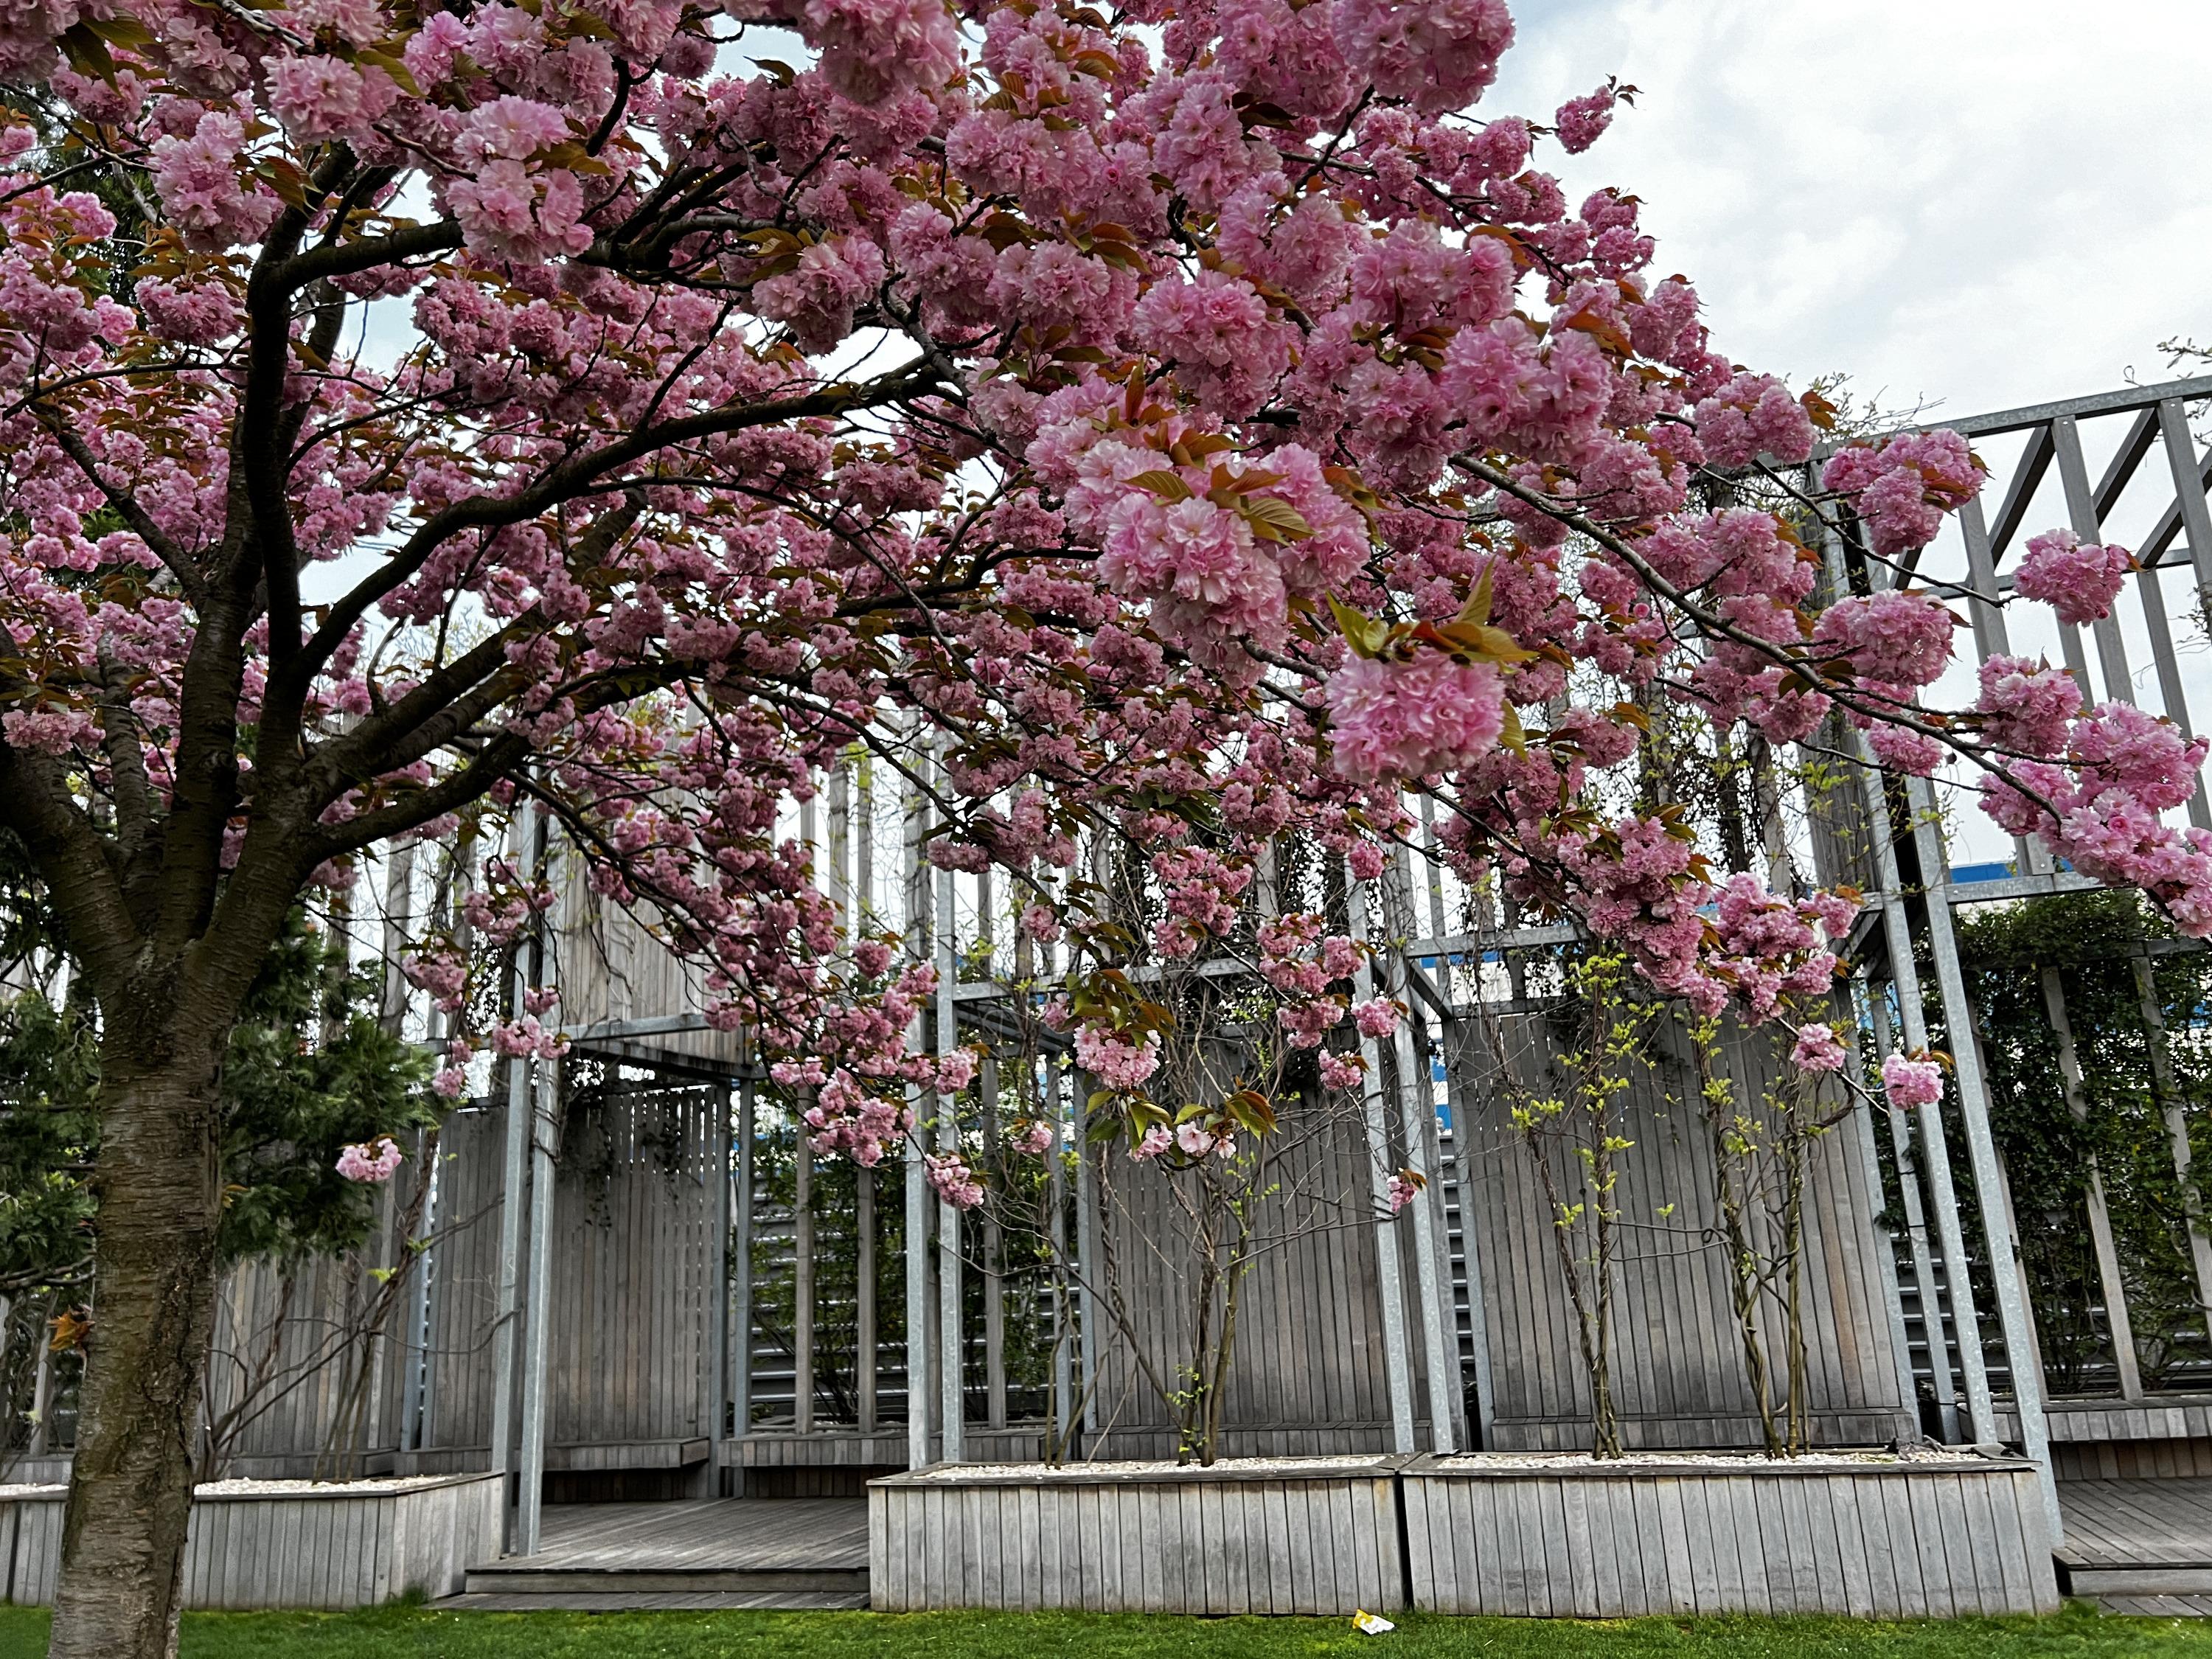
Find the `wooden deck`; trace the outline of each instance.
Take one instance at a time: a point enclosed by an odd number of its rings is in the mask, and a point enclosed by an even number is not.
[[[524,1612],[630,1612],[771,1610],[775,1611],[865,1610],[869,1603],[866,1593],[838,1594],[798,1592],[471,1592],[438,1601],[434,1605],[444,1611]]]
[[[2064,1481],[2058,1487],[2067,1538],[2057,1554],[2075,1595],[2096,1595],[2112,1606],[2112,1598],[2196,1598],[2212,1595],[2212,1479]]]
[[[471,1565],[464,1594],[442,1605],[461,1607],[865,1607],[867,1601],[866,1506],[865,1501],[840,1499],[740,1500],[556,1505],[544,1510],[540,1553],[530,1557],[506,1557]]]
[[[739,1500],[553,1506],[545,1510],[541,1552],[532,1558],[501,1558],[471,1565],[465,1593],[438,1604],[458,1609],[693,1609],[865,1607],[868,1603],[866,1506],[864,1501],[837,1499]],[[2059,1487],[2068,1538],[2057,1553],[2075,1595],[2094,1597],[2111,1612],[2193,1617],[2212,1613],[2212,1479],[2067,1481]]]

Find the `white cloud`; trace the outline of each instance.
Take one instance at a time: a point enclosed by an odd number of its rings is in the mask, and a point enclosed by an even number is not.
[[[1560,102],[1615,75],[1643,89],[1597,147],[1565,168],[1571,195],[1611,183],[1644,198],[1645,225],[1661,241],[1657,268],[1696,280],[1719,347],[1740,361],[1802,380],[1838,369],[1891,405],[1928,398],[1954,416],[2092,392],[2118,386],[2131,366],[2142,380],[2166,378],[2155,342],[2177,333],[2212,334],[2212,135],[2204,89],[2212,81],[2212,8],[2203,0],[2113,0],[2095,9],[2045,0],[1528,0],[1517,9],[1521,39],[1481,112],[1545,118]]]

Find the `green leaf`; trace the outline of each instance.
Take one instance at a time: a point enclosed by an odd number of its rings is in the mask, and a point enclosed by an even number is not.
[[[1174,503],[1193,498],[1194,493],[1179,474],[1166,469],[1151,469],[1133,476],[1127,482]]]
[[[1245,497],[1238,499],[1236,509],[1261,539],[1272,541],[1294,541],[1312,536],[1310,524],[1289,502],[1277,497]]]
[[[1346,605],[1332,593],[1328,601],[1340,631],[1355,653],[1363,658],[1372,659],[1379,655],[1388,641],[1389,630],[1387,625]]]
[[[1469,599],[1455,621],[1459,625],[1485,626],[1489,623],[1492,604],[1492,562],[1486,561],[1482,572]]]
[[[70,67],[80,74],[94,76],[114,85],[118,69],[106,43],[89,26],[80,22],[64,32],[57,41]]]

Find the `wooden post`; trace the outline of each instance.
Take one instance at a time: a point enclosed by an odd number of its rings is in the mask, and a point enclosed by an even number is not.
[[[1925,778],[1909,779],[1907,797],[1922,872],[1932,960],[1948,1028],[1954,1033],[1952,1054],[1970,1160],[1981,1209],[1988,1260],[2009,1367],[2024,1454],[2036,1465],[2054,1547],[2065,1538],[2049,1450],[2041,1358],[2035,1341],[2018,1259],[2016,1231],[1994,1140],[1976,1024],[1956,947],[1948,870],[1931,790]],[[1922,1111],[1923,1123],[1938,1118],[1939,1111]]]
[[[1406,1307],[1395,1220],[1389,1202],[1389,1178],[1394,1172],[1383,1097],[1379,1043],[1363,1033],[1361,1045],[1364,1069],[1361,1087],[1366,1133],[1385,1376],[1392,1421],[1392,1450],[1407,1456],[1416,1451],[1408,1352],[1405,1329]],[[1346,866],[1347,908],[1353,939],[1368,941],[1373,935],[1367,919],[1367,884],[1358,880]],[[1364,955],[1355,975],[1355,1000],[1364,1002],[1376,994],[1371,960]]]
[[[1896,1234],[1881,1224],[1879,1215],[1887,1206],[1887,1188],[1881,1170],[1873,1126],[1874,1106],[1870,1100],[1865,1110],[1852,1109],[1849,1115],[1851,1136],[1860,1163],[1870,1212],[1867,1222],[1881,1256],[1879,1286],[1890,1332],[1900,1407],[1911,1415],[1916,1432],[1918,1427],[1917,1377],[1911,1358],[1898,1273]],[[1865,979],[1854,976],[1848,996],[1850,1016],[1841,1034],[1849,1058],[1844,1075],[1854,1079],[1865,1075],[1861,1042],[1873,1002]],[[1919,1214],[1916,1178],[1907,1173],[1908,1163],[1900,1157],[1901,1186],[1909,1194],[1908,1215]],[[1913,1241],[1916,1250],[1924,1250],[1924,1234]],[[1955,1409],[1948,1420],[1955,1424]],[[1943,1360],[1948,1376],[1948,1352]]]
[[[850,927],[852,903],[850,856],[851,779],[842,758],[834,765],[830,775],[829,832],[828,854],[830,866],[829,893],[841,926]]]
[[[814,1427],[816,1289],[814,1224],[812,1212],[812,1157],[802,1117],[795,1110],[790,1115],[793,1130],[794,1198],[793,1202],[793,1425],[796,1433],[810,1433]]]
[[[547,1381],[553,1308],[551,1255],[556,1199],[554,1155],[560,1088],[558,1061],[541,1059],[533,1065],[529,1115],[530,1174],[528,1197],[529,1240],[526,1293],[521,1310],[520,1438],[514,1553],[526,1556],[537,1553],[540,1544],[544,1477],[550,1410]],[[549,842],[547,815],[537,814],[536,879],[555,881],[556,865]],[[542,915],[536,923],[531,951],[532,980],[542,985],[549,975],[549,955],[544,945],[549,919]]]
[[[2166,1027],[2152,963],[2147,953],[2139,951],[2131,960],[2154,1097],[2160,1105],[2183,1201],[2187,1234],[2197,1284],[2200,1314],[2212,1316],[2212,1244],[2204,1230],[2203,1199],[2191,1173],[2192,1157],[2185,1108],[2172,1074]]]
[[[914,1126],[905,1140],[904,1164],[906,1357],[908,1468],[918,1469],[932,1462],[931,1420],[936,1398],[928,1194],[923,1164],[923,1121],[934,1096],[917,1083],[908,1087],[908,1107]],[[921,840],[928,827],[926,801],[920,791],[909,788],[905,799],[904,854],[906,940],[912,958],[928,960],[931,913],[926,865],[921,857]],[[908,1048],[919,1048],[923,1031],[923,1016],[918,1009],[908,1034]]]
[[[1912,1115],[1892,1105],[1887,1110],[1914,1270],[1916,1289],[1930,1358],[1931,1384],[1936,1389],[1942,1434],[1947,1443],[1958,1443],[1961,1438],[1957,1404],[1959,1388],[1945,1327],[1944,1297],[1936,1276],[1922,1186],[1923,1174],[1914,1148]],[[1887,998],[1869,989],[1869,1012],[1876,1045],[1877,1062],[1894,1050]]]
[[[878,1336],[876,1218],[877,1188],[875,1170],[863,1167],[856,1171],[855,1226],[856,1237],[855,1383],[857,1425],[861,1434],[874,1434],[878,1426]]]
[[[708,1443],[708,1496],[719,1496],[723,1445],[728,1431],[726,1417],[730,1386],[728,1357],[730,1320],[730,1248],[732,1212],[731,1091],[726,1079],[711,1085],[707,1093],[711,1138],[709,1164],[713,1185],[706,1204],[709,1238],[705,1257],[708,1296],[702,1356],[702,1428]]]
[[[1477,1219],[1473,1210],[1473,1187],[1467,1176],[1465,1152],[1471,1119],[1461,1075],[1458,1021],[1448,1013],[1440,1013],[1435,1024],[1443,1068],[1450,1145],[1448,1152],[1441,1128],[1435,1138],[1437,1178],[1441,1188],[1438,1208],[1447,1220],[1443,1236],[1449,1245],[1448,1216],[1455,1204],[1460,1215],[1462,1270],[1467,1295],[1475,1397],[1474,1419],[1460,1419],[1472,1449],[1486,1449],[1495,1438],[1486,1293]],[[1441,942],[1449,936],[1443,874],[1443,849],[1431,797],[1425,791],[1418,801],[1427,860],[1424,884],[1431,938],[1438,944],[1433,960],[1433,981],[1447,1007],[1457,1007],[1458,975]],[[1483,991],[1480,969],[1466,977],[1473,995],[1480,999]],[[1457,1308],[1447,1303],[1455,1320]]]
[[[1098,1366],[1097,1292],[1099,1268],[1097,1235],[1099,1220],[1094,1156],[1102,1154],[1088,1144],[1088,1103],[1096,1085],[1087,1073],[1073,1072],[1073,1095],[1068,1117],[1073,1128],[1069,1145],[1077,1159],[1075,1189],[1077,1305],[1080,1368],[1075,1386],[1084,1399],[1083,1426],[1086,1437],[1099,1433],[1101,1408],[1096,1382]]]
[[[489,1434],[489,1470],[505,1474],[513,1469],[523,1255],[531,1150],[531,1060],[517,1056],[508,1060],[500,1237],[492,1350],[493,1388]],[[526,796],[518,804],[513,823],[512,844],[516,865],[526,869],[537,867],[542,860],[542,839],[534,801]],[[524,997],[532,984],[532,945],[518,941],[511,997],[513,1018],[525,1016]]]
[[[402,1399],[401,1450],[417,1453],[429,1445],[433,1431],[434,1370],[423,1346],[429,1333],[440,1249],[433,1243],[416,1266],[409,1291],[405,1344],[410,1345]],[[439,894],[436,919],[442,924],[454,928],[465,959],[471,937],[464,904],[473,862],[473,832],[465,830],[454,843]],[[441,1052],[448,1034],[449,1018],[444,1010],[433,1006],[428,1016],[428,1033],[433,1048]],[[434,1184],[421,1219],[425,1238],[437,1237],[440,1192]],[[425,1166],[420,1152],[427,1141],[427,1131],[417,1138],[416,1179],[435,1182],[435,1171]],[[412,1468],[403,1464],[401,1473],[412,1473]]]
[[[988,868],[976,876],[977,910],[977,935],[973,947],[978,980],[988,981],[996,978],[994,922],[994,884]]]
[[[793,1218],[793,1428],[801,1435],[813,1431],[815,1405],[816,1243],[812,1207],[813,1160],[803,1114],[806,1096],[802,1092],[793,1097],[788,1115],[792,1128],[794,1179]],[[799,804],[800,836],[817,887],[825,887],[833,904],[837,903],[842,869],[835,846],[831,848],[828,883],[823,884],[815,800],[809,797]],[[833,807],[833,836],[840,826]]]
[[[937,1207],[939,1237],[939,1350],[942,1457],[954,1463],[964,1459],[964,1326],[963,1305],[962,1217],[959,1209],[940,1199]],[[956,994],[959,963],[956,944],[957,912],[953,872],[936,871],[937,918],[936,958],[938,971],[935,1048],[940,1060],[948,1057],[959,1044]],[[937,1140],[940,1153],[957,1154],[962,1149],[957,1095],[941,1090],[935,1096],[938,1117]]]
[[[868,927],[873,906],[873,813],[867,754],[849,749],[839,757],[830,778],[830,834],[834,899],[842,928],[848,941]],[[878,1334],[875,1220],[877,1187],[875,1170],[864,1167],[856,1170],[854,1219],[856,1262],[854,1380],[857,1425],[861,1433],[874,1433],[878,1425]]]
[[[2125,1290],[2100,1168],[2094,1153],[2087,1161],[2085,1205],[2121,1396],[2130,1401],[2142,1398],[2142,1387]],[[2048,964],[2040,969],[2040,988],[2046,1014],[2057,1042],[2063,1087],[2069,1114],[2077,1123],[2087,1122],[2088,1109],[2081,1070],[2059,969]]]
[[[1458,1422],[1464,1407],[1455,1330],[1448,1332],[1444,1319],[1449,1279],[1437,1220],[1435,1162],[1431,1151],[1436,1121],[1433,1086],[1425,1054],[1417,1050],[1413,1020],[1412,968],[1403,945],[1413,932],[1409,855],[1400,845],[1390,872],[1397,883],[1396,902],[1385,904],[1393,936],[1389,955],[1395,993],[1403,1006],[1395,1035],[1394,1058],[1407,1165],[1419,1188],[1412,1200],[1416,1285],[1424,1352],[1425,1393],[1432,1450],[1443,1455],[1458,1451]]]
[[[556,1183],[553,1150],[558,1091],[553,1065],[539,1064],[532,1118],[531,1233],[522,1392],[520,1483],[515,1530],[515,1553],[535,1555],[539,1548],[548,1419],[547,1376],[552,1317],[551,1261],[556,1201]]]
[[[46,1330],[42,1327],[37,1337],[33,1364],[32,1422],[26,1455],[33,1459],[47,1455],[51,1443],[50,1422],[52,1387],[52,1350]]]
[[[732,1438],[740,1443],[749,1435],[752,1416],[753,1346],[753,1249],[756,1174],[755,1146],[757,1112],[755,1079],[749,1076],[741,1079],[736,1146],[735,1207],[731,1248],[732,1258],[730,1340],[733,1351],[731,1375]],[[745,1475],[741,1445],[733,1446],[733,1492],[742,1497]]]
[[[419,1259],[408,1261],[409,1279],[402,1303],[401,1328],[392,1341],[392,1353],[399,1368],[398,1419],[396,1433],[395,1473],[404,1475],[415,1472],[407,1457],[422,1448],[426,1402],[424,1340],[432,1264],[427,1247]],[[435,1237],[438,1221],[438,1194],[434,1161],[425,1154],[431,1146],[429,1129],[416,1131],[409,1164],[409,1178],[418,1189],[426,1188],[418,1222],[423,1239]],[[398,1241],[403,1250],[411,1243],[403,1235]]]
[[[1048,1056],[1042,1062],[1042,1086],[1038,1117],[1053,1127],[1054,1139],[1048,1152],[1048,1236],[1052,1256],[1053,1340],[1052,1358],[1053,1435],[1060,1455],[1065,1456],[1072,1419],[1073,1330],[1068,1279],[1065,1149],[1073,1143],[1066,1127],[1066,1114],[1060,1101],[1060,1060]]]
[[[1944,1283],[1958,1336],[1959,1358],[1975,1442],[1995,1441],[1996,1429],[1979,1322],[1967,1262],[1942,1112],[1917,1111],[1929,1190],[1945,1263]],[[1922,992],[1883,775],[1863,735],[1858,741],[1859,762],[1893,984],[1897,991],[1903,1046],[1912,1052],[1926,1049],[1927,1040]],[[1850,592],[1841,537],[1831,525],[1824,539],[1829,587],[1838,595]],[[1945,939],[1949,939],[1948,900],[1932,893],[1926,906],[1930,916],[1942,908]],[[1941,886],[1941,862],[1931,865],[1923,854],[1923,881],[1931,888]],[[1940,1316],[1930,1333],[1942,1336]],[[1995,1181],[1987,1188],[1994,1205]]]
[[[1462,1249],[1468,1304],[1475,1397],[1474,1419],[1468,1428],[1471,1449],[1489,1449],[1495,1443],[1495,1398],[1482,1241],[1474,1206],[1474,1185],[1466,1176],[1464,1147],[1473,1118],[1462,1058],[1466,1048],[1456,1040],[1456,1020],[1443,1020],[1441,1028],[1454,1146],[1449,1164],[1460,1206]]]
[[[412,903],[412,880],[416,850],[411,841],[387,851],[381,950],[383,973],[379,1023],[387,1036],[400,1036],[407,1007],[407,982],[399,965],[407,946]]]
[[[877,912],[874,866],[875,840],[872,757],[865,749],[861,750],[852,777],[855,793],[855,859],[854,899],[851,925],[856,928],[872,927]]]
[[[1001,1229],[994,1205],[984,1207],[982,1232],[987,1409],[987,1425],[993,1430],[1005,1430],[1007,1419],[1007,1387],[1005,1355],[1004,1282]],[[988,1053],[981,1063],[980,1079],[984,1163],[994,1176],[1000,1173],[1000,1146],[998,1121],[999,1062],[994,1053]]]

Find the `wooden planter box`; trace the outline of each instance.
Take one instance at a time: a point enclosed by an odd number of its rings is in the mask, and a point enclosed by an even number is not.
[[[1538,1455],[1413,1459],[1401,1475],[1413,1605],[1442,1613],[1603,1618],[1691,1613],[1829,1613],[1889,1618],[2050,1612],[2059,1607],[2047,1521],[2033,1467],[2023,1460],[1965,1455],[1927,1461],[1852,1461],[1832,1455],[1782,1463],[1755,1457],[1638,1455],[1601,1468]]]
[[[205,1487],[195,1495],[185,1553],[184,1600],[187,1607],[235,1609],[295,1607],[336,1610],[373,1606],[414,1590],[432,1597],[459,1593],[468,1564],[497,1553],[501,1541],[504,1480],[497,1475],[476,1475],[335,1484],[255,1483],[259,1491]],[[65,1486],[0,1488],[0,1593],[18,1603],[51,1602],[58,1567]]]
[[[1057,1608],[1202,1614],[1265,1613],[1339,1614],[1401,1606],[1404,1585],[1394,1479],[1402,1458],[1368,1456],[1339,1459],[1239,1460],[1206,1469],[1157,1465],[944,1466],[873,1480],[869,1486],[871,1604],[878,1610],[907,1611],[948,1607]]]

